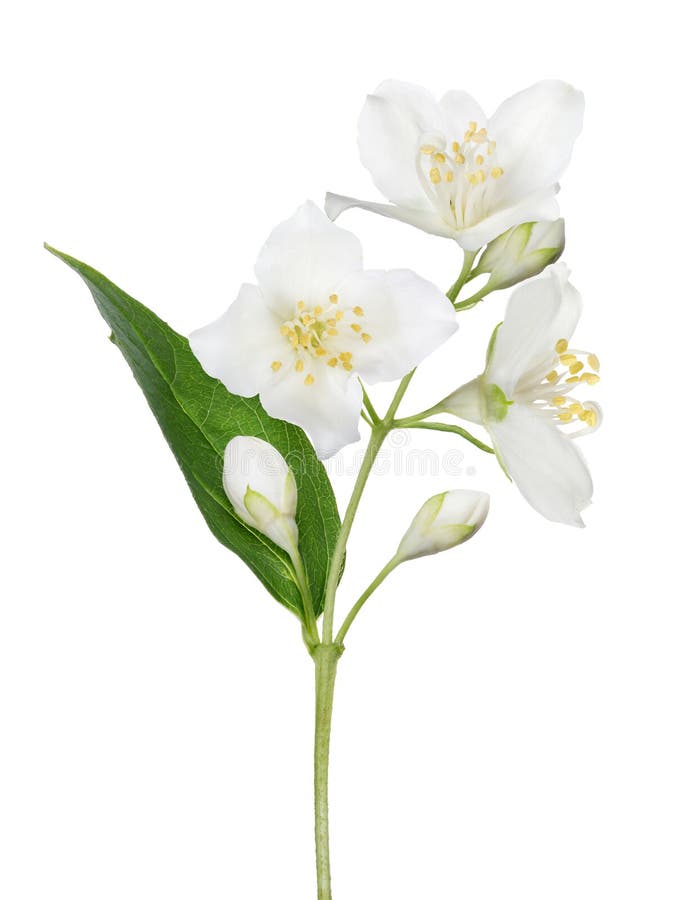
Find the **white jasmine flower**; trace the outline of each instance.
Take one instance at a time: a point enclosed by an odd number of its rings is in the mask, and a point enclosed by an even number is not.
[[[595,354],[571,348],[569,343],[581,313],[581,297],[568,280],[568,268],[559,262],[540,277],[520,286],[511,294],[504,322],[497,329],[488,350],[486,368],[483,374],[441,402],[437,409],[483,425],[490,434],[499,461],[530,504],[549,520],[582,527],[581,511],[590,504],[593,488],[587,465],[572,439],[597,429],[601,421],[601,410],[596,403],[578,401],[572,395],[579,387],[595,385],[599,380],[599,362]]]
[[[363,394],[357,375],[371,383],[399,379],[448,338],[457,328],[453,307],[441,291],[409,270],[363,271],[361,245],[354,235],[334,225],[312,202],[305,203],[291,218],[274,229],[260,254],[255,268],[258,286],[243,284],[235,302],[220,319],[190,335],[190,346],[207,373],[220,379],[230,392],[247,397],[258,394],[268,414],[303,427],[311,436],[320,457],[327,457],[359,437],[358,426]]]
[[[575,139],[581,130],[584,104],[583,95],[561,81],[542,81],[506,100],[489,119],[471,96],[463,91],[448,91],[438,103],[425,88],[391,79],[382,83],[366,100],[359,122],[359,145],[362,162],[368,168],[378,189],[393,205],[366,202],[331,194],[327,195],[326,210],[333,219],[349,207],[359,207],[412,224],[429,233],[452,238],[465,250],[475,251],[513,226],[527,221],[552,220],[558,216],[557,183],[569,161]]]
[[[485,521],[489,508],[489,496],[485,493],[466,490],[452,490],[434,496],[427,500],[416,515],[401,542],[395,558],[396,564],[406,560],[437,553],[456,546],[472,537]]]
[[[298,539],[298,529],[295,519],[297,503],[297,488],[293,473],[280,453],[270,444],[258,438],[247,436],[238,436],[229,441],[224,454],[223,487],[237,515],[246,523],[269,538],[292,556],[297,553]]]

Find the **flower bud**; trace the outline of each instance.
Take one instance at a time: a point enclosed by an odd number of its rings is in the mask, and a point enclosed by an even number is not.
[[[281,454],[270,444],[258,438],[246,436],[239,436],[232,439],[224,450],[223,487],[237,515],[246,523],[269,538],[280,547],[292,555],[296,552],[298,541],[298,530],[295,520],[297,501],[297,490],[294,476]]]
[[[565,242],[564,219],[558,219],[551,222],[529,222],[513,227],[489,243],[481,257],[475,270],[476,274],[491,274],[487,286],[494,290],[506,288],[536,275],[559,258],[563,251]]]
[[[469,539],[484,523],[489,510],[489,496],[485,493],[466,490],[452,490],[431,497],[421,508],[413,520],[401,542],[396,555],[397,562],[437,553],[460,544]]]

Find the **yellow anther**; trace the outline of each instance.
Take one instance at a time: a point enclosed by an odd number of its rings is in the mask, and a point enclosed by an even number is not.
[[[445,163],[446,161],[446,156],[443,152],[438,152],[434,154],[434,160],[440,163]]]
[[[481,136],[486,137],[487,133],[487,131],[485,127],[483,127],[476,133]]]
[[[333,294],[329,296],[329,302],[333,304],[337,304],[338,302],[338,296],[337,294]]]
[[[352,311],[355,315],[360,317],[364,315],[364,311],[362,307],[358,306],[355,306],[352,310]]]
[[[476,131],[478,122],[474,121],[470,121],[468,125],[468,128],[469,132],[473,133]]]
[[[592,428],[596,426],[597,422],[597,414],[595,410],[590,408],[585,411],[581,418]]]
[[[343,362],[348,362],[350,361],[352,357],[352,353],[348,351],[344,351],[339,354],[339,359]]]
[[[594,354],[588,354],[587,359],[588,365],[596,372],[598,372],[600,368],[600,363],[598,357]]]
[[[600,376],[594,373],[588,373],[583,373],[580,377],[579,375],[580,380],[592,386],[597,384],[600,380]]]
[[[337,310],[339,311],[336,311],[335,316],[336,321],[340,321],[343,317],[345,313],[341,310]]]
[[[370,334],[366,333],[361,333],[361,338],[365,343],[369,343],[371,341],[372,337]]]
[[[312,337],[310,333],[305,332],[300,336],[299,342],[302,346],[306,348],[311,345],[311,337]]]
[[[353,367],[352,366],[351,364],[347,362],[343,362],[342,364],[343,368],[347,371],[351,371]]]
[[[304,367],[304,362],[302,359],[298,359],[295,364],[295,369],[298,373],[303,371]]]
[[[327,350],[321,346],[319,346],[314,351],[316,356],[323,357],[323,356],[327,355]]]
[[[420,148],[420,152],[426,155],[430,155],[434,153],[436,149],[433,145],[422,145]]]
[[[580,403],[576,401],[569,405],[569,410],[578,416],[585,410]]]
[[[301,311],[305,309],[305,302],[300,300],[297,304],[297,308],[300,312]]]
[[[303,324],[307,326],[311,324],[313,324],[314,320],[313,317],[306,313],[305,313],[301,315],[300,319]]]
[[[292,329],[288,326],[284,325],[280,327],[280,333],[281,335],[286,337],[292,334],[293,333]]]
[[[454,180],[454,175],[452,171],[448,171],[445,176],[445,179],[447,183],[452,183]]]
[[[306,376],[304,380],[304,384],[307,386],[313,385],[315,380],[313,375],[311,373]]]
[[[476,163],[481,166],[484,162],[484,157],[481,155],[477,155],[475,159]]]
[[[545,378],[549,383],[554,384],[558,379],[558,373],[554,370],[553,370],[546,374]]]
[[[560,362],[564,365],[568,366],[573,364],[573,363],[577,362],[577,358],[574,354],[570,353],[562,353],[560,356]]]
[[[475,132],[469,130],[465,132],[464,137],[464,141],[467,142],[471,141]]]
[[[319,306],[316,306],[313,311],[314,315],[317,316],[321,315],[323,312],[323,307]]]
[[[328,365],[331,367],[335,367],[338,365],[338,361],[337,357],[331,357],[328,361]]]
[[[579,361],[569,366],[569,372],[572,374],[576,374],[584,369],[584,364],[580,361]]]
[[[575,382],[581,381],[580,380],[582,376],[572,376],[567,378],[566,377],[565,383],[570,384],[577,383]]]
[[[330,327],[334,327],[337,323],[337,319],[335,318],[330,318],[326,320],[326,325]]]
[[[454,141],[452,144],[452,149],[454,153],[459,153],[460,147],[460,145],[458,141]]]
[[[282,366],[283,365],[281,361],[276,361],[271,362],[271,367],[274,372],[277,372]]]
[[[567,398],[564,396],[560,396],[560,395],[553,398],[552,402],[554,406],[562,406],[567,402]]]
[[[555,349],[558,354],[565,353],[568,348],[568,341],[565,339],[561,339],[556,342]]]
[[[558,415],[559,420],[563,422],[570,422],[573,418],[573,414],[569,410],[565,410]]]
[[[433,184],[437,184],[441,181],[441,177],[440,172],[438,168],[435,167],[430,170],[429,175],[430,180]]]
[[[501,167],[496,166],[491,169],[491,173],[492,177],[496,179],[500,177],[504,174],[504,169]]]
[[[354,323],[350,326],[353,331],[358,332],[356,333],[361,332],[362,328],[361,324],[355,323]]]
[[[463,164],[467,161],[466,160],[464,155],[460,153],[456,153],[455,158],[455,162],[459,164]]]
[[[335,328],[328,328],[327,330],[327,334],[331,336],[337,336],[339,331]]]
[[[496,141],[489,141],[488,146],[488,153],[491,154],[495,151],[496,147]]]

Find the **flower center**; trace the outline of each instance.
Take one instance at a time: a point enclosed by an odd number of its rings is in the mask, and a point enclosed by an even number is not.
[[[331,294],[324,305],[316,305],[308,309],[304,300],[297,301],[294,318],[283,323],[280,327],[280,333],[288,343],[289,362],[297,373],[304,374],[304,385],[309,386],[315,383],[314,369],[319,362],[334,369],[341,368],[347,372],[353,371],[353,339],[368,343],[372,340],[372,336],[364,330],[363,323],[365,313],[361,306],[347,307],[341,305],[337,294]],[[272,371],[277,372],[283,367],[284,360],[275,360],[271,364]]]
[[[600,364],[596,354],[569,348],[568,341],[564,338],[557,341],[554,348],[554,355],[548,364],[549,370],[544,374],[544,365],[539,366],[539,371],[528,372],[520,379],[515,392],[524,401],[533,402],[544,414],[561,426],[567,426],[578,421],[582,422],[585,427],[575,432],[568,432],[572,438],[596,429],[601,421],[601,411],[597,404],[589,402],[580,402],[569,396],[577,387],[583,384],[594,386],[600,381],[599,370]]]
[[[487,214],[491,197],[494,192],[496,182],[504,173],[496,155],[496,142],[490,139],[485,128],[477,129],[477,122],[470,121],[462,141],[453,140],[448,151],[445,138],[438,135],[426,135],[419,149],[417,161],[418,174],[423,187],[432,203],[438,208],[444,220],[454,228],[469,227],[484,218]]]

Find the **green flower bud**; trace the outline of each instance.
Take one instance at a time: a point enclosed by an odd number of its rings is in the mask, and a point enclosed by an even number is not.
[[[486,493],[467,490],[452,490],[431,497],[421,508],[415,517],[400,544],[395,558],[397,563],[427,555],[431,555],[458,545],[472,537],[485,521],[489,507],[489,497]]]
[[[297,501],[297,490],[294,476],[283,457],[272,445],[255,437],[239,436],[228,442],[224,456],[223,486],[236,514],[246,523],[268,537],[292,556],[297,553],[298,529],[295,520]]]
[[[564,219],[558,219],[551,222],[529,222],[513,227],[488,244],[475,270],[476,274],[490,274],[487,286],[492,290],[503,289],[537,275],[561,256],[565,243]]]

